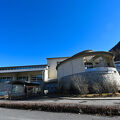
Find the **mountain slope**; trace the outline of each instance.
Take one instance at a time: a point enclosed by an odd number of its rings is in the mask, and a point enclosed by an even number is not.
[[[110,51],[111,52],[115,55],[115,61],[120,61],[120,41],[118,44],[113,47]]]

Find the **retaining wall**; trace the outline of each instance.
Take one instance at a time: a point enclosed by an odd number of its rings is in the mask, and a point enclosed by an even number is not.
[[[111,71],[113,72],[109,71],[105,72],[99,71],[91,71],[87,72],[84,72],[71,75],[67,76],[64,77],[59,80],[59,87],[60,91],[65,92],[70,92],[71,89],[74,90],[82,91],[86,93],[93,92],[100,92],[101,89],[103,93],[104,92],[111,92],[115,87],[120,88],[120,77],[118,72],[116,71]],[[102,90],[103,89],[105,90]]]

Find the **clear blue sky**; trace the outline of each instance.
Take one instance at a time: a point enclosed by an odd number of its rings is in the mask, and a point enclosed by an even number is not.
[[[101,50],[107,51],[120,41],[120,0],[0,0],[0,66],[26,65],[35,64],[42,64],[46,63],[46,57],[52,57],[71,56],[74,54],[87,49],[92,49],[97,51]]]

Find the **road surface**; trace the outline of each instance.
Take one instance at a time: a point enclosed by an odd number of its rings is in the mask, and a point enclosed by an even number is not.
[[[78,114],[62,113],[45,112],[39,111],[22,110],[10,109],[6,109],[0,108],[0,120],[120,120],[120,117],[116,116],[117,117],[111,117],[99,116],[89,115],[81,114],[83,115]]]

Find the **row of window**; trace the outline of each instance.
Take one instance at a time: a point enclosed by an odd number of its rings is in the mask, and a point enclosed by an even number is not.
[[[38,66],[27,66],[21,67],[23,66],[19,67],[10,67],[2,68],[4,67],[0,68],[0,70],[13,70],[26,69],[33,69],[42,68],[46,68],[46,66],[42,65]]]
[[[11,81],[14,79],[11,77],[0,77],[0,82],[4,82]]]
[[[115,63],[116,67],[120,67],[120,64],[116,64]]]
[[[43,80],[43,76],[41,75],[32,75],[31,77],[31,81],[38,81]],[[13,77],[0,77],[0,82],[12,81],[13,79]],[[19,76],[18,75],[17,80],[24,81],[28,81],[28,76]]]
[[[43,80],[43,76],[41,75],[35,75],[31,77],[31,81],[38,81]]]
[[[28,81],[28,76],[21,76],[16,78],[18,79],[16,80],[24,81]]]

